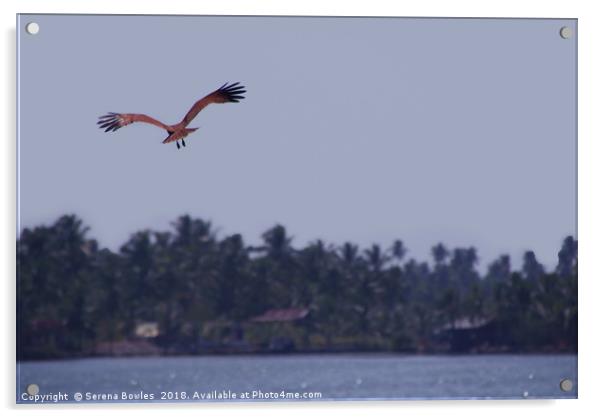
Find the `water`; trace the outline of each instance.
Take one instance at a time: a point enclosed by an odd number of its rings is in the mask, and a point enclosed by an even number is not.
[[[573,355],[490,355],[434,356],[371,354],[328,354],[323,355],[161,357],[131,358],[102,358],[56,361],[22,362],[17,365],[17,402],[31,402],[23,398],[27,385],[33,383],[40,387],[39,394],[67,393],[69,401],[73,401],[74,393],[78,392],[92,400],[92,394],[114,397],[119,401],[130,401],[146,394],[147,399],[153,401],[184,399],[188,401],[202,401],[216,395],[239,401],[246,391],[252,400],[265,399],[267,395],[277,399],[308,396],[312,399],[389,399],[544,398],[577,398],[577,357]],[[570,392],[561,392],[559,383],[564,378],[572,379],[573,387]]]

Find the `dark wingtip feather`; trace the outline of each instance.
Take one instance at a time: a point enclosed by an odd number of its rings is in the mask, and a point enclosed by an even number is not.
[[[219,88],[218,90],[227,91],[233,91],[238,89],[242,89],[245,87],[243,86],[239,86],[240,82],[237,82],[233,83],[229,83],[231,84],[226,83]]]
[[[119,113],[110,112],[100,117],[97,123],[100,129],[104,129],[104,132],[115,131],[121,127],[119,120]]]
[[[238,103],[240,100],[246,98],[242,94],[246,93],[245,85],[240,85],[240,82],[236,82],[230,84],[226,83],[218,90],[225,94],[227,102]]]

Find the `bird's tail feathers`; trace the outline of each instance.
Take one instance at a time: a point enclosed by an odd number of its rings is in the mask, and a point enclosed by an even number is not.
[[[175,131],[174,132],[168,131],[168,137],[164,140],[163,141],[164,144],[180,140],[180,139],[184,138],[189,134],[197,130],[199,128],[184,128],[183,130]]]

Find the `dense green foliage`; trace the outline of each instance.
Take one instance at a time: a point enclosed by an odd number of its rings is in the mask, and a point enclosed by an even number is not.
[[[274,308],[307,307],[311,311],[306,320],[275,331],[267,326],[262,333],[289,332],[299,341],[297,348],[304,350],[349,350],[448,351],[457,348],[486,351],[575,351],[577,342],[577,243],[571,236],[565,239],[559,252],[557,269],[547,273],[531,251],[525,253],[522,269],[512,272],[509,256],[503,255],[490,265],[486,274],[482,275],[476,270],[477,253],[474,248],[447,249],[442,243],[432,247],[432,263],[407,259],[403,241],[395,241],[388,249],[377,245],[362,250],[350,242],[337,247],[317,240],[303,248],[295,248],[285,228],[279,224],[262,234],[263,246],[248,247],[239,234],[219,238],[209,222],[187,216],[179,217],[169,232],[141,231],[133,234],[117,253],[98,247],[96,241],[87,237],[87,229],[77,216],[62,216],[52,225],[23,230],[17,244],[18,272],[18,355],[22,359],[86,355],[97,343],[131,338],[136,324],[142,321],[157,321],[160,331],[159,345],[172,348],[207,337],[207,324],[224,323],[245,324],[247,319]],[[458,320],[487,324],[473,334],[453,333]],[[180,351],[199,352],[193,344]],[[453,338],[471,339],[454,345]]]

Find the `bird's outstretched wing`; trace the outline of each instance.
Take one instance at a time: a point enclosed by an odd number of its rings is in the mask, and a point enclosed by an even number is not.
[[[169,130],[169,127],[161,122],[151,117],[144,114],[123,114],[111,112],[99,118],[98,124],[100,128],[105,130],[105,132],[114,131],[135,122],[141,122],[148,123],[163,129]]]
[[[226,83],[216,90],[196,102],[188,112],[180,123],[184,126],[187,126],[196,116],[200,111],[210,104],[215,103],[226,103],[231,102],[236,103],[245,97],[241,95],[246,92],[246,91],[244,86],[239,86],[239,82],[228,85]]]

